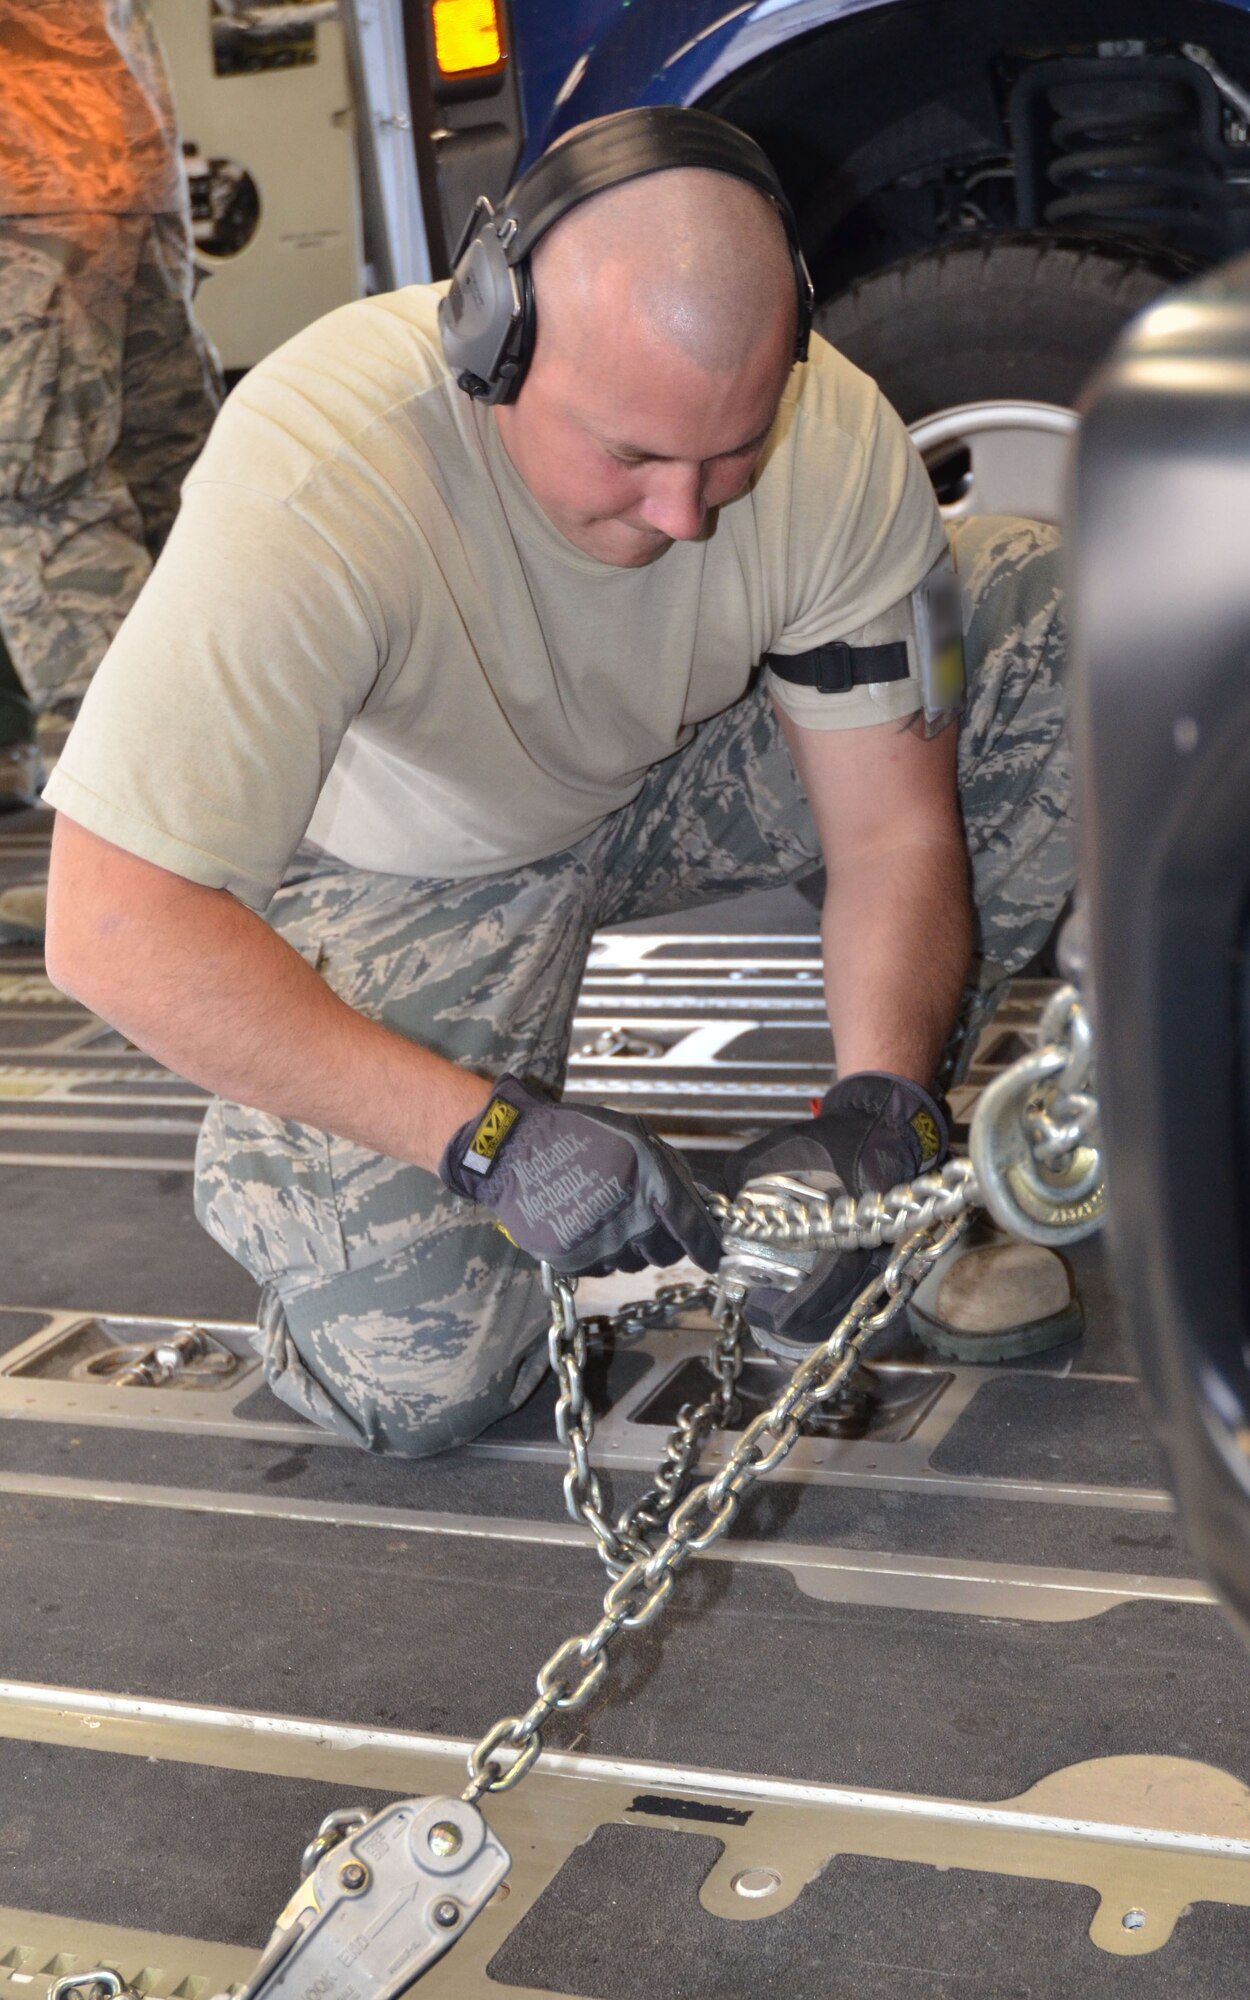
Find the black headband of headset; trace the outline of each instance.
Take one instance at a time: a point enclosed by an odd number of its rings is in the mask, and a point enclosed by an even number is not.
[[[690,106],[639,107],[598,120],[542,154],[508,193],[497,220],[510,264],[526,258],[543,235],[575,205],[606,189],[669,167],[703,168],[723,172],[752,184],[779,209],[793,253],[798,251],[797,230],[790,206],[769,160],[752,138],[716,115]],[[515,222],[515,234],[506,242],[508,220]]]

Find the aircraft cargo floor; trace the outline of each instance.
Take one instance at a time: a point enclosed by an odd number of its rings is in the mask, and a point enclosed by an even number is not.
[[[1187,1554],[1146,1419],[1098,1242],[1073,1252],[1089,1326],[1083,1342],[997,1370],[945,1364],[894,1330],[870,1354],[865,1425],[818,1429],[750,1499],[729,1537],[687,1571],[657,1623],[623,1637],[593,1704],[548,1731],[549,1750],[526,1782],[484,1809],[515,1858],[508,1886],[421,1986],[428,1995],[744,2000],[772,1989],[792,2000],[1241,1999],[1250,1947],[1250,1681],[1246,1656]],[[35,949],[0,944],[0,1574],[0,2000],[41,1993],[58,1973],[105,1963],[160,2000],[200,2000],[246,1978],[322,1815],[339,1806],[462,1789],[466,1750],[498,1716],[524,1708],[542,1660],[596,1618],[605,1578],[586,1534],[565,1515],[550,1385],[471,1447],[424,1464],[371,1458],[301,1422],[266,1390],[247,1337],[255,1288],[194,1224],[189,1175],[202,1098],[49,987]],[[794,896],[601,938],[583,988],[571,1088],[652,1114],[710,1177],[719,1152],[753,1121],[796,1115],[828,1062],[811,912]],[[696,1314],[595,1361],[596,1451],[618,1506],[642,1490],[678,1404],[703,1384],[709,1323]],[[147,1346],[184,1326],[204,1328],[214,1364],[162,1388],[118,1386],[111,1349]],[[1043,989],[1024,981],[983,1043],[974,1083],[1026,1044]],[[0,887],[43,871],[47,814],[0,819]],[[781,1384],[781,1370],[751,1355],[741,1385],[748,1402]],[[587,1309],[638,1295],[637,1278],[583,1287]]]

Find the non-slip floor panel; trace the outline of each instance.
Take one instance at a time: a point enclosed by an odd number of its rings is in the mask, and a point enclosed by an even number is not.
[[[1148,1957],[1122,1958],[1103,1952],[1087,1935],[1099,1898],[1089,1887],[891,1862],[868,1856],[838,1856],[787,1910],[739,1923],[710,1914],[697,1902],[699,1886],[720,1853],[720,1842],[707,1836],[614,1825],[603,1826],[576,1853],[491,1962],[489,1974],[502,1985],[595,1996],[595,2000],[656,2000],[656,1995],[748,2000],[777,1991],[790,2000],[1119,2000],[1242,2000],[1250,1941],[1250,1911],[1202,1904],[1180,1920],[1170,1942]],[[762,1852],[759,1863],[776,1866],[779,1858]]]
[[[46,1130],[27,1128],[18,1133],[0,1133],[0,1143],[5,1151],[17,1154],[77,1158],[86,1150],[97,1158],[121,1162],[140,1159],[146,1169],[176,1171],[186,1191],[191,1187],[189,1164],[194,1157],[195,1135],[180,1131],[130,1130],[119,1120],[116,1129],[96,1130],[85,1135],[80,1131],[58,1129],[50,1124]],[[33,1175],[50,1170],[42,1165],[26,1169]],[[133,1173],[137,1169],[119,1165],[118,1172]],[[177,1291],[177,1285],[172,1281],[167,1289]]]
[[[14,1312],[0,1312],[0,1354],[6,1353],[37,1332],[49,1321],[44,1312]]]
[[[897,1492],[762,1481],[741,1509],[734,1531],[737,1538],[845,1547],[880,1553],[962,1558],[968,1561],[1149,1576],[1194,1576],[1198,1573],[1175,1516],[1116,1509],[951,1496],[938,1490]]]
[[[1014,1796],[1056,1766],[1114,1753],[1173,1754],[1221,1765],[1250,1781],[1250,1684],[1242,1646],[1212,1607],[1134,1602],[1081,1622],[1052,1625],[822,1603],[805,1596],[787,1573],[719,1562],[691,1567],[662,1621],[624,1637],[596,1710],[554,1727],[550,1741],[590,1752],[985,1799]],[[461,1736],[476,1735],[501,1714],[516,1713],[539,1665],[568,1635],[588,1630],[598,1613],[604,1577],[591,1552],[282,1522],[2,1497],[0,1539],[5,1551],[6,1627],[0,1645],[2,1677],[70,1684]]]
[[[0,1167],[0,1213],[3,1217],[3,1260],[0,1269],[0,1304],[111,1313],[250,1320],[256,1315],[256,1282],[199,1227],[191,1208],[189,1174],[183,1171]]]
[[[226,1495],[566,1523],[560,1463],[510,1460],[467,1450],[419,1461],[369,1455],[345,1444],[275,1442],[22,1420],[4,1426],[2,1460],[4,1471],[207,1491]],[[734,1541],[785,1542],[1149,1576],[1191,1576],[1197,1573],[1175,1516],[1116,1509],[806,1484],[780,1474],[762,1481],[746,1501],[733,1532]],[[616,1508],[633,1501],[646,1482],[643,1474],[608,1473],[606,1487]]]
[[[6,844],[0,839],[0,891],[45,882],[48,875],[48,852],[27,851],[19,854],[6,851]],[[10,939],[0,939],[0,950],[8,957],[29,954],[32,967],[41,967],[41,956],[36,946],[18,943]]]
[[[241,1422],[260,1424],[280,1423],[300,1426],[314,1433],[318,1429],[310,1420],[283,1402],[262,1382],[235,1406],[234,1416]]]
[[[559,1467],[541,1462],[516,1462],[459,1452],[419,1461],[369,1455],[349,1445],[291,1443],[124,1430],[119,1427],[92,1427],[17,1421],[0,1428],[3,1471],[210,1491],[224,1496],[373,1507],[568,1523]],[[640,1476],[618,1484],[624,1501],[645,1484]],[[146,1515],[138,1509],[133,1531],[140,1534]]]
[[[81,1024],[62,1015],[57,1018],[48,1010],[27,1014],[10,1013],[6,1007],[0,1007],[0,1060],[8,1055],[9,1051],[20,1052],[22,1061],[29,1050],[46,1051],[51,1044]]]
[[[987,1380],[931,1457],[935,1468],[954,1474],[1037,1480],[1047,1482],[1167,1489],[1167,1471],[1152,1434],[1142,1392],[1136,1383],[1069,1378],[1044,1378],[1016,1372]]]
[[[37,1743],[0,1740],[0,1876],[5,1904],[87,1922],[99,1922],[243,1946],[263,1947],[279,1911],[298,1883],[301,1851],[327,1813],[358,1801],[339,1786]],[[388,1795],[369,1792],[365,1801],[378,1810]]]

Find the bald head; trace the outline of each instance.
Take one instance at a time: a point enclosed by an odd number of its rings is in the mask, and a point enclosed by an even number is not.
[[[671,168],[608,189],[575,207],[537,246],[533,266],[538,335],[536,358],[574,359],[624,338],[670,347],[708,374],[723,375],[743,369],[763,346],[785,336],[792,343],[796,309],[793,269],[784,227],[775,206],[753,186],[725,173],[699,168]]]
[[[745,493],[774,427],[794,356],[796,295],[784,225],[772,203],[754,187],[720,171],[673,167],[613,187],[575,207],[538,243],[533,266],[537,331],[533,357],[516,400],[494,406],[494,420],[512,463],[549,520],[578,550],[613,566],[640,567],[660,559],[671,545],[713,532],[718,509]]]

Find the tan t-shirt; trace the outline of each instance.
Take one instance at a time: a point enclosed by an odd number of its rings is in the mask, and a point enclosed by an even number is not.
[[[437,344],[437,285],[350,304],[313,325],[257,367],[230,396],[184,489],[181,513],[153,574],[97,673],[46,797],[75,820],[141,857],[263,908],[303,834],[353,866],[423,878],[473,878],[567,848],[637,794],[646,772],[742,696],[763,654],[802,651],[835,638],[905,636],[908,595],[945,547],[931,487],[901,425],[869,380],[817,338],[808,365],[796,368],[750,492],[719,511],[701,541],[675,544],[645,569],[612,568],[570,546],[541,513],[506,456],[492,414],[454,387]],[[776,682],[777,699],[805,725],[852,728],[914,713],[921,701],[915,678],[828,696]]]

